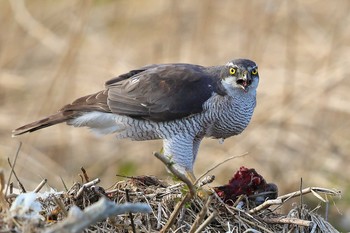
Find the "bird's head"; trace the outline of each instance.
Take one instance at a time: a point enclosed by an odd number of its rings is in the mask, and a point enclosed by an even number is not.
[[[258,68],[255,62],[247,59],[236,59],[227,63],[224,67],[222,71],[222,82],[224,86],[227,90],[238,91],[236,90],[246,93],[251,93],[255,92],[259,82]]]

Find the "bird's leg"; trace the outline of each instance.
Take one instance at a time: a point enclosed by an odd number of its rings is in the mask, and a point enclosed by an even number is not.
[[[193,140],[193,150],[192,148],[193,154],[193,166],[196,159],[199,149],[200,144],[203,138],[203,137],[196,136]]]
[[[200,197],[205,198],[213,192],[207,189],[202,187],[198,189],[196,187],[196,178],[193,172],[193,167],[196,156],[198,151],[199,145],[202,139],[199,137],[195,137],[189,138],[188,135],[177,135],[177,136],[163,141],[164,145],[163,150],[164,155],[170,159],[173,163],[173,167],[183,175],[187,179],[186,183],[194,196],[194,192]]]
[[[200,187],[198,183],[196,178],[193,173],[188,171],[187,174],[188,178],[191,180],[192,184],[196,186],[197,188],[197,195],[202,198],[205,199],[210,195],[212,194],[212,191],[209,189],[202,187]],[[204,137],[195,137],[193,141],[193,163],[194,163],[197,156],[200,144],[203,138]]]
[[[193,155],[192,168],[194,165],[194,163],[197,156],[200,144],[203,138],[203,137],[196,136],[193,140],[193,144],[192,149]],[[193,172],[193,170],[189,171],[187,169],[186,174],[188,178],[189,178],[193,185],[196,185],[196,180],[197,180]]]
[[[173,166],[181,173],[184,175],[187,175],[187,172],[192,173],[192,174],[188,176],[191,180],[192,179],[194,178],[193,171],[193,137],[189,135],[187,135],[180,134],[172,137],[173,138],[163,140],[163,154],[171,160],[174,164]]]

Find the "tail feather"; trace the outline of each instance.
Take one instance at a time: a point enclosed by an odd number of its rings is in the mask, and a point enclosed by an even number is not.
[[[22,134],[32,132],[44,128],[57,124],[61,123],[66,122],[82,115],[87,112],[91,112],[96,111],[106,113],[110,113],[109,107],[107,103],[107,98],[108,94],[107,89],[96,93],[79,98],[72,103],[66,105],[62,108],[57,113],[42,119],[23,126],[16,129],[12,131],[12,137],[18,136]]]
[[[65,122],[68,120],[73,118],[73,116],[69,114],[70,115],[65,115],[61,112],[59,112],[55,114],[42,119],[25,125],[18,128],[12,131],[12,137],[18,136],[22,134],[31,132],[35,131],[54,125]]]

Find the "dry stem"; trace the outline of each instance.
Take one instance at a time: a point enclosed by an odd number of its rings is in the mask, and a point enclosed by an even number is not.
[[[312,221],[304,220],[296,218],[263,218],[261,220],[267,223],[288,224],[293,224],[295,225],[308,227],[312,226]]]
[[[196,193],[196,190],[194,186],[190,180],[183,174],[176,169],[173,165],[173,162],[170,161],[169,158],[168,158],[162,154],[157,152],[153,152],[154,156],[157,158],[166,165],[166,166],[173,174],[187,185],[190,191],[191,196],[194,197]]]
[[[75,197],[75,199],[79,198],[83,193],[84,189],[92,186],[100,182],[100,180],[101,179],[97,178],[93,180],[87,183],[86,183],[83,185],[82,186],[77,193]]]
[[[245,156],[249,153],[247,152],[244,153],[240,155],[235,155],[230,157],[215,165],[211,168],[208,170],[197,179],[194,184],[196,185],[202,178],[215,169],[225,163],[233,159]]]
[[[202,222],[206,215],[208,210],[209,205],[212,199],[212,198],[210,195],[207,199],[207,200],[201,211],[200,211],[191,227],[190,231],[188,232],[190,233],[194,233],[198,227],[201,222]]]

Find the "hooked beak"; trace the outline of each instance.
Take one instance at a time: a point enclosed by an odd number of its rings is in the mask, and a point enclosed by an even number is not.
[[[251,85],[252,81],[251,77],[249,76],[247,71],[243,72],[242,72],[241,76],[237,78],[236,82],[239,86],[240,87],[246,92],[248,91],[248,87]]]

